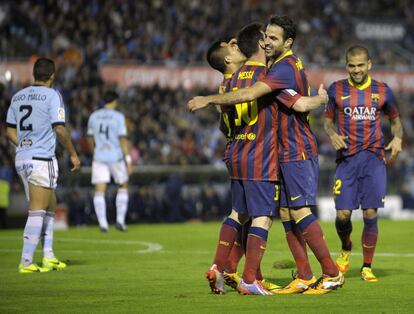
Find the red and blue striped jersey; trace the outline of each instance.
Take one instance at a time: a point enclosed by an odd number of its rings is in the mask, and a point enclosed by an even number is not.
[[[278,120],[279,128],[278,138],[279,144],[279,158],[280,162],[287,162],[301,160],[305,160],[313,156],[317,156],[317,146],[316,139],[311,130],[308,119],[308,113],[297,112],[291,108],[299,97],[310,95],[310,86],[307,79],[302,62],[299,57],[289,50],[275,61],[265,77],[259,81],[267,84],[274,92],[276,97],[283,89],[292,95],[292,102],[281,101],[278,97],[275,100],[279,106]]]
[[[349,136],[346,141],[348,148],[338,152],[338,159],[353,155],[363,150],[368,150],[373,152],[383,159],[384,155],[384,141],[381,127],[380,112],[382,111],[391,120],[400,116],[394,96],[388,85],[382,82],[375,80],[368,76],[368,81],[360,86],[355,86],[350,79],[345,79],[334,82],[328,90],[329,101],[325,109],[325,117],[333,119],[336,123],[338,135]]]
[[[234,139],[227,147],[224,158],[226,164],[231,178],[234,179],[264,181],[276,181],[278,177],[277,134],[278,129],[277,116],[277,107],[270,96],[264,96],[257,100],[236,104],[231,118],[234,126]],[[234,75],[227,87],[227,91],[250,87],[267,73],[267,68],[264,64],[257,62],[247,61]]]

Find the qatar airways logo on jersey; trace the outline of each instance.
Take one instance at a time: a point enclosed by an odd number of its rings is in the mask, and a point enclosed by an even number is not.
[[[345,115],[346,115],[352,118],[350,119],[357,120],[369,120],[373,121],[375,120],[376,112],[376,108],[374,107],[369,108],[362,106],[361,107],[357,107],[353,108],[349,107],[345,107],[344,110]]]

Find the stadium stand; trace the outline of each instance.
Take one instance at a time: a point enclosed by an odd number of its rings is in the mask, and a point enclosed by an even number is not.
[[[210,43],[219,37],[231,36],[246,23],[254,20],[265,21],[277,9],[278,13],[286,13],[298,20],[299,36],[294,48],[310,68],[342,67],[344,47],[363,41],[370,50],[376,67],[396,71],[414,71],[414,33],[407,31],[414,28],[414,7],[410,6],[410,1],[398,0],[358,1],[344,0],[337,3],[321,0],[278,1],[238,0],[204,1],[197,0],[153,1],[95,1],[68,0],[50,1],[25,0],[0,3],[0,41],[0,63],[12,61],[30,61],[41,55],[52,56],[58,65],[56,88],[62,93],[67,109],[72,135],[84,166],[91,165],[91,156],[85,139],[87,119],[92,111],[101,105],[100,97],[109,84],[102,79],[99,68],[106,63],[125,63],[161,65],[171,68],[190,65],[204,65],[205,53]],[[136,165],[194,165],[207,164],[220,165],[225,142],[217,127],[218,114],[213,109],[193,115],[187,112],[185,104],[193,95],[212,91],[204,89],[174,89],[155,85],[146,87],[134,85],[119,91],[121,95],[121,111],[126,112],[132,150],[131,155]],[[411,105],[414,100],[414,93],[402,92],[397,95],[405,130],[405,149],[390,174],[391,189],[404,195],[407,204],[411,204],[414,196],[414,131],[414,110]],[[196,205],[190,190],[184,188],[183,208],[190,208],[176,217],[163,217],[161,192],[156,196],[146,186],[136,192],[135,198],[152,202],[153,213],[148,212],[149,204],[131,211],[134,220],[144,216],[149,221],[177,221],[201,217],[208,220],[206,206]],[[12,183],[12,189],[19,189],[11,162],[12,150],[5,137],[5,117],[11,97],[23,84],[12,79],[0,81],[0,173],[2,178]],[[322,126],[322,112],[318,111],[312,118],[313,128],[318,138],[321,167],[332,167],[334,155]],[[321,194],[330,194],[329,173],[321,178]],[[363,38],[374,28],[382,27],[383,38]],[[206,187],[198,194],[207,195],[214,193]],[[59,159],[63,167],[68,162],[67,156]],[[224,193],[217,198],[224,201]]]

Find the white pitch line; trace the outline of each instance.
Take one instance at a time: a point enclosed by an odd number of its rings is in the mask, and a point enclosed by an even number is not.
[[[175,251],[167,250],[163,250],[163,253],[170,254],[175,254],[179,253],[184,254],[189,254],[206,255],[208,254],[213,255],[215,251],[201,250],[193,250],[195,251],[187,250],[181,250]],[[373,255],[380,257],[405,257],[410,258],[414,257],[414,253],[376,253]],[[281,255],[290,254],[290,252],[288,251],[266,251],[266,256],[273,255]],[[358,256],[362,256],[362,253],[358,252],[353,252],[352,255]],[[331,252],[332,255],[338,255],[341,253],[335,252]],[[313,254],[312,252],[308,251],[309,254]]]
[[[112,244],[117,245],[121,244],[128,245],[139,245],[148,247],[142,250],[124,251],[95,250],[58,250],[62,252],[75,253],[83,254],[84,252],[100,254],[110,254],[131,253],[146,254],[156,252],[168,253],[175,254],[179,253],[190,254],[197,254],[201,255],[214,254],[214,251],[208,250],[188,250],[166,251],[161,244],[142,241],[121,240],[99,239],[57,239],[54,241],[61,242],[83,243],[102,244]],[[377,257],[405,257],[410,258],[414,257],[414,253],[408,253],[378,252],[374,254]],[[288,251],[267,251],[266,255],[280,255],[288,253]],[[21,237],[0,237],[0,241],[17,240],[21,240]],[[22,250],[14,249],[0,249],[0,252],[8,253],[19,252]],[[352,255],[362,256],[362,252],[353,252]],[[331,252],[332,255],[339,255],[339,252]]]
[[[145,254],[150,252],[145,252],[148,250],[134,251],[136,250],[118,251],[111,250],[113,251],[105,250],[71,250],[59,249],[58,251],[59,253],[76,254],[81,254],[79,255],[88,254],[98,254],[96,255],[103,254],[111,255],[132,254]],[[0,254],[3,253],[20,253],[22,249],[0,249]],[[163,251],[158,252],[163,254]],[[40,248],[39,251],[40,253]]]
[[[146,249],[130,251],[128,251],[132,253],[145,254],[162,251],[164,247],[160,244],[143,241],[117,240],[97,239],[56,239],[55,242],[64,242],[81,243],[104,244],[112,244],[117,245],[121,244],[128,245],[138,245],[146,247]],[[0,240],[20,240],[20,237],[1,237]],[[87,252],[93,252],[103,253],[107,252],[107,254],[112,254],[108,252],[116,253],[124,251],[102,251],[98,250],[94,251],[88,251]],[[5,249],[0,249],[0,252],[12,252],[9,250]],[[85,252],[87,251],[78,250],[73,250],[72,253],[79,252]],[[66,251],[69,252],[70,250]]]

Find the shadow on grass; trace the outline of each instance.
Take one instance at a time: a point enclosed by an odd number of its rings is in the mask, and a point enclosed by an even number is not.
[[[373,267],[373,271],[376,276],[380,278],[381,277],[386,277],[398,273],[402,271],[398,269],[387,269],[377,268]],[[360,276],[360,268],[351,268],[346,272],[345,277],[348,278],[359,278]]]
[[[272,283],[276,284],[283,287],[287,286],[293,279],[291,276],[285,276],[284,274],[284,277],[276,277],[278,278],[273,277],[269,277],[265,276],[266,281],[268,281]]]
[[[86,265],[90,264],[90,263],[84,260],[80,260],[66,259],[68,260],[63,260],[63,262],[64,262],[69,266],[67,267],[72,266]]]

